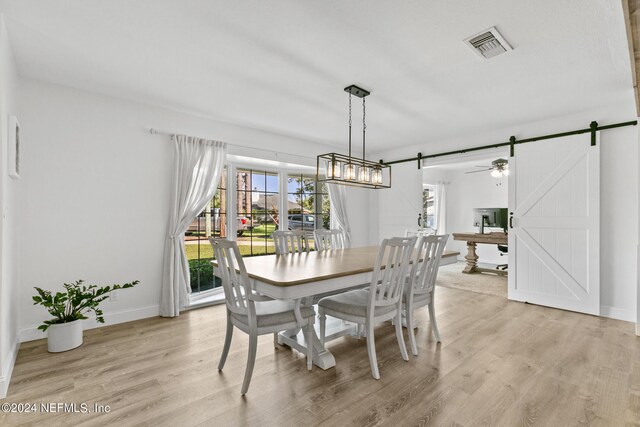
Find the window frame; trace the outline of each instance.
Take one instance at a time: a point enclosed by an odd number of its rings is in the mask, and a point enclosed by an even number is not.
[[[422,195],[423,199],[422,206],[423,204],[422,213],[422,228],[431,228],[437,231],[438,227],[437,208],[438,201],[439,194],[438,196],[437,186],[432,184],[423,184],[423,191]],[[433,206],[434,212],[432,216],[433,218],[433,226],[429,227],[427,224],[427,219],[429,215],[427,215],[427,209],[424,205],[424,192],[429,190],[433,195]]]
[[[233,241],[237,241],[237,219],[238,215],[237,206],[237,201],[238,189],[236,176],[239,170],[249,170],[259,172],[266,172],[270,174],[277,174],[279,179],[278,194],[282,197],[279,197],[279,214],[280,220],[279,229],[288,230],[288,188],[287,183],[290,175],[300,175],[307,178],[316,176],[311,170],[304,170],[293,168],[279,167],[269,164],[269,160],[265,159],[265,164],[255,163],[248,163],[226,160],[225,162],[226,174],[226,238]],[[192,307],[199,307],[203,301],[213,296],[223,292],[222,286],[198,292],[189,292],[189,304],[185,309]],[[316,196],[316,212],[320,213],[316,215],[316,223],[318,215],[322,218],[322,198]],[[326,194],[317,192],[317,187],[314,187],[314,194]],[[330,217],[333,217],[330,211]]]

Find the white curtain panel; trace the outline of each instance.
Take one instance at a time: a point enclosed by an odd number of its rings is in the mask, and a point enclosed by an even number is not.
[[[193,220],[208,204],[214,195],[223,169],[226,155],[226,144],[221,142],[208,140],[182,135],[176,135],[175,148],[174,189],[170,210],[170,216],[165,244],[162,288],[160,306],[160,314],[164,317],[171,317],[178,316],[181,308],[187,304],[190,291],[190,273],[184,245],[184,235],[189,225]]]
[[[441,235],[446,233],[446,187],[447,183],[443,182],[438,182],[436,189],[436,225],[437,233]]]
[[[344,235],[345,241],[345,246],[350,249],[351,245],[351,232],[346,207],[346,189],[343,185],[337,184],[332,184],[328,183],[327,185],[331,208],[331,217],[332,227],[341,230]],[[325,162],[325,174],[329,167],[328,162]]]

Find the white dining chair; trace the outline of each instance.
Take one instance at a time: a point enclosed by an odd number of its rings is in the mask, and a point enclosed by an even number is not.
[[[326,315],[352,322],[365,326],[368,353],[372,374],[375,379],[380,378],[375,347],[374,330],[375,324],[388,320],[395,319],[395,325],[396,335],[402,358],[408,362],[408,356],[402,332],[401,310],[402,306],[402,295],[412,251],[415,245],[416,237],[404,238],[384,239],[380,247],[369,288],[350,291],[321,299],[318,304],[320,321],[320,340],[324,345],[326,325]]]
[[[410,344],[414,356],[418,356],[418,351],[414,331],[413,315],[416,308],[428,306],[431,328],[437,342],[441,342],[434,309],[434,302],[435,284],[440,263],[448,235],[429,235],[420,238],[414,255],[410,273],[407,279],[403,296],[403,306]]]
[[[215,272],[221,279],[225,294],[227,313],[227,322],[225,343],[218,367],[219,372],[223,369],[229,352],[234,326],[249,335],[249,350],[246,369],[241,391],[243,396],[248,390],[255,363],[258,336],[296,328],[305,328],[305,337],[307,344],[307,369],[312,370],[312,338],[315,315],[313,308],[301,306],[301,300],[291,301],[274,300],[256,293],[252,288],[245,266],[236,242],[220,239],[209,238],[218,265]]]
[[[321,251],[333,249],[345,249],[345,240],[344,235],[341,230],[333,229],[328,230],[322,229],[314,230],[315,251]]]
[[[274,243],[276,255],[284,255],[294,253],[304,253],[309,251],[306,235],[302,230],[289,231],[283,230],[277,230],[273,232],[272,236]]]
[[[425,228],[409,229],[405,229],[405,237],[410,237],[414,236],[418,238],[429,235],[433,235],[437,234],[437,229],[432,228],[428,227],[423,227]]]

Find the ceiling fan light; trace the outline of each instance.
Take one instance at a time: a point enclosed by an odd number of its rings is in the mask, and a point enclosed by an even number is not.
[[[500,178],[502,176],[502,172],[496,169],[493,169],[491,172],[491,176],[495,178]]]
[[[510,172],[508,168],[509,167],[505,168],[502,172],[502,173],[504,176],[508,176]]]

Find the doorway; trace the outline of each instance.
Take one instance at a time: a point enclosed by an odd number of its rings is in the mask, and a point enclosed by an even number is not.
[[[507,298],[507,277],[499,273],[509,273],[509,253],[500,251],[497,244],[481,243],[476,244],[477,266],[485,271],[492,271],[496,273],[479,273],[467,274],[463,273],[468,263],[465,257],[468,253],[467,242],[463,240],[454,240],[453,233],[480,233],[480,228],[474,216],[476,210],[481,208],[492,209],[500,208],[506,211],[509,192],[507,175],[495,173],[494,163],[501,158],[508,162],[508,150],[488,150],[474,155],[457,155],[430,161],[423,166],[423,195],[428,194],[428,206],[425,211],[428,219],[438,234],[449,234],[446,250],[458,252],[458,261],[453,264],[441,266],[438,276],[438,284],[442,286]],[[484,226],[484,234],[503,233],[502,225],[492,221]],[[506,270],[498,270],[497,266],[502,266]]]

